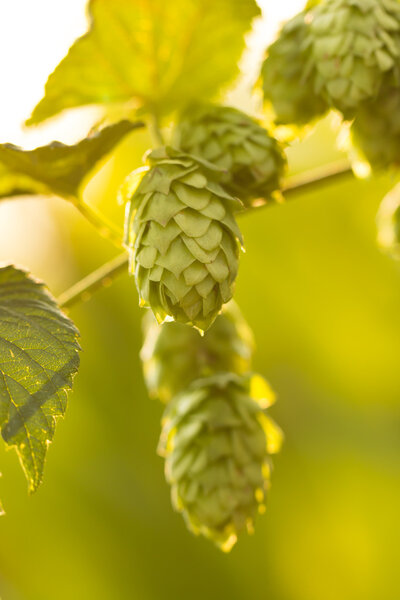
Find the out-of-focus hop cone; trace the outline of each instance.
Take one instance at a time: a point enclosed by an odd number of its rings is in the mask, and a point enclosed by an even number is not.
[[[286,162],[282,147],[255,119],[234,108],[216,105],[198,105],[190,108],[182,117],[174,133],[174,144],[189,154],[196,155],[213,163],[222,169],[219,181],[228,192],[240,198],[245,207],[256,206],[281,199],[281,184]]]
[[[158,451],[166,460],[165,469],[167,481],[171,484],[173,506],[182,513],[190,530],[211,539],[224,551],[229,551],[237,540],[237,536],[244,530],[252,532],[255,514],[265,510],[265,495],[270,483],[271,465],[270,455],[280,450],[282,438],[282,432],[265,413],[265,409],[274,402],[274,394],[261,376],[239,376],[231,374],[220,374],[207,378],[196,380],[167,406],[163,421],[163,428]]]
[[[383,86],[377,98],[360,106],[351,127],[351,136],[353,144],[362,159],[367,161],[374,170],[381,170],[400,166],[400,88],[388,84]]]
[[[251,361],[254,348],[253,334],[235,302],[231,300],[224,308],[211,327],[201,336],[195,329],[179,323],[166,323],[160,326],[150,311],[143,318],[144,342],[141,352],[144,375],[149,395],[166,403],[187,387],[193,380],[221,372],[245,373],[251,371]]]
[[[130,269],[135,275],[141,306],[150,307],[158,321],[173,320],[194,326],[205,331],[215,319],[224,304],[232,298],[234,282],[238,271],[239,252],[242,241],[241,233],[234,217],[234,212],[240,208],[241,202],[232,196],[211,178],[219,169],[207,162],[167,147],[152,151],[148,156],[149,168],[139,173],[140,182],[137,186],[138,174],[132,174],[125,183],[121,192],[122,197],[128,200],[125,241],[131,260]]]
[[[397,77],[400,54],[400,3],[396,0],[324,0],[308,13],[309,31],[310,69],[316,73],[314,80],[314,91],[319,94],[333,107],[341,111],[346,119],[353,118],[361,103],[377,96],[384,76],[390,72]]]
[[[293,125],[301,127],[322,116],[328,109],[328,104],[321,96],[314,91],[314,78],[315,74],[310,66],[309,26],[306,20],[307,11],[300,13],[286,23],[281,30],[276,41],[267,49],[267,56],[262,66],[261,75],[265,102],[272,107],[275,121],[277,125]]]
[[[381,248],[396,260],[400,260],[400,184],[397,184],[386,196],[382,202],[377,216],[378,236],[378,242]]]

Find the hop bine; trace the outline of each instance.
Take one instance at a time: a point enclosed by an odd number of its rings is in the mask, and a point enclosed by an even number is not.
[[[353,118],[361,103],[377,96],[384,76],[390,73],[394,80],[398,79],[398,68],[400,53],[400,3],[396,0],[324,0],[308,13],[307,18],[310,23],[307,49],[311,52],[309,69],[316,74],[314,80],[315,93],[322,95],[331,106],[341,111],[345,118]]]
[[[261,377],[238,376],[230,374],[220,374],[209,378],[197,380],[169,404],[166,410],[159,450],[166,460],[165,470],[167,479],[171,486],[172,500],[175,508],[182,513],[189,528],[196,534],[201,534],[212,540],[224,551],[229,551],[236,541],[238,534],[244,530],[252,531],[255,514],[264,510],[265,492],[269,485],[271,468],[270,455],[279,450],[282,437],[280,430],[263,411],[275,400],[272,391]]]
[[[200,159],[169,148],[161,148],[151,152],[148,158],[151,166],[144,174],[136,190],[133,190],[135,176],[128,178],[121,195],[128,198],[125,242],[129,250],[131,259],[131,272],[134,272],[141,305],[150,307],[159,323],[171,319],[206,330],[215,319],[224,304],[232,298],[233,286],[238,270],[239,250],[243,240],[233,214],[241,205],[240,201],[232,196],[210,177],[219,169]]]
[[[195,329],[179,323],[166,323],[159,326],[150,311],[146,314],[143,321],[144,329],[144,342],[141,355],[145,380],[150,396],[157,398],[166,403],[187,387],[193,380],[221,372],[232,372],[238,374],[243,374],[251,370],[251,362],[254,346],[253,333],[233,300],[223,307],[222,312],[202,337]]]
[[[313,88],[313,79],[315,75],[315,69],[310,69],[310,50],[308,46],[309,26],[306,22],[306,12],[302,12],[287,22],[282,29],[277,39],[267,50],[267,56],[263,64],[261,74],[264,98],[272,107],[277,125],[290,125],[303,126],[320,117],[328,110],[328,104]]]
[[[240,198],[246,207],[263,204],[280,199],[281,180],[286,166],[286,160],[282,149],[279,144],[258,122],[239,110],[229,107],[214,105],[200,105],[190,108],[182,118],[175,131],[174,137],[175,145],[188,153],[202,158],[221,168],[219,181],[229,193]]]

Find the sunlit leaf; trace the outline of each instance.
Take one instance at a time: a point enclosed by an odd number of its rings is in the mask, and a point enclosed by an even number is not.
[[[91,0],[89,7],[91,22],[89,32],[74,43],[69,52],[50,77],[46,85],[45,96],[36,107],[27,124],[36,124],[66,109],[89,104],[129,103],[130,109],[140,107],[158,113],[166,113],[191,101],[216,95],[221,86],[232,80],[238,71],[237,63],[244,47],[244,34],[249,30],[252,20],[260,12],[255,0],[174,0],[170,3],[163,0]]]
[[[11,266],[0,268],[0,426],[2,436],[7,445],[15,447],[29,484],[30,491],[34,491],[41,482],[47,448],[53,437],[57,419],[65,413],[67,401],[67,389],[71,388],[73,375],[77,372],[79,364],[78,331],[72,322],[60,311],[55,302],[42,283],[36,281],[26,273]]]
[[[22,149],[11,144],[0,144],[0,198],[20,195],[43,194],[76,195],[79,187],[83,180],[99,161],[105,157],[123,138],[134,129],[142,127],[142,123],[134,123],[125,120],[109,126],[71,146],[56,142],[28,151]]]

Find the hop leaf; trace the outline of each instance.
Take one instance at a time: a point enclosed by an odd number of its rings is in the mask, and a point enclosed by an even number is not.
[[[131,270],[135,275],[141,305],[151,308],[158,322],[168,319],[192,325],[205,331],[215,319],[224,304],[232,298],[233,286],[238,270],[239,249],[242,237],[232,212],[241,206],[240,201],[232,197],[218,184],[208,178],[209,172],[216,169],[212,165],[169,148],[162,148],[148,155],[152,166],[145,174],[129,204],[126,225],[126,241],[131,257]],[[125,195],[130,193],[128,181]]]
[[[275,116],[275,120],[278,125],[291,124],[302,126],[323,115],[329,109],[326,101],[313,90],[313,70],[310,71],[308,40],[309,34],[309,27],[305,19],[306,13],[302,12],[286,23],[282,29],[277,40],[268,48],[267,55],[262,67],[261,75],[265,100],[272,105]]]
[[[393,72],[399,59],[400,53],[399,33],[400,29],[400,3],[396,0],[327,0],[318,5],[310,14],[310,46],[312,57],[312,67],[316,69],[315,92],[322,94],[332,106],[342,112],[346,118],[352,118],[361,102],[373,98],[377,95],[385,73]]]
[[[377,216],[378,234],[378,241],[382,249],[388,253],[393,259],[400,260],[400,184],[397,184],[386,196],[382,202]]]
[[[286,162],[283,152],[277,141],[253,119],[241,111],[228,107],[213,105],[205,105],[191,108],[183,117],[175,132],[175,144],[187,153],[199,156],[224,169],[220,177],[220,182],[228,192],[240,198],[246,206],[257,205],[280,198],[281,180]]]
[[[229,551],[236,541],[239,533],[244,530],[251,531],[257,509],[263,513],[265,492],[269,485],[271,467],[270,454],[279,450],[282,435],[279,429],[262,411],[274,401],[273,393],[262,378],[239,377],[231,374],[220,374],[213,377],[197,380],[168,406],[165,414],[159,452],[166,457],[165,471],[167,480],[172,487],[172,500],[175,508],[182,513],[189,528],[196,534],[201,534],[212,540],[224,551]]]
[[[145,339],[141,354],[145,379],[150,395],[158,398],[163,402],[167,403],[175,396],[186,388],[193,380],[223,371],[241,374],[250,371],[254,344],[252,332],[236,304],[232,301],[223,307],[222,312],[204,335],[200,336],[196,330],[179,323],[169,323],[159,326],[150,312],[146,314],[144,320]]]
[[[352,140],[355,146],[374,169],[383,169],[400,165],[400,89],[391,85],[385,85],[382,89],[377,98],[364,104],[358,109],[356,117],[351,128]]]

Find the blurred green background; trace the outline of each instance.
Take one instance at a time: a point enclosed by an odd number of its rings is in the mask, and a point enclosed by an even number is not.
[[[287,435],[282,452],[274,459],[275,467],[266,515],[258,518],[255,535],[242,537],[230,555],[224,555],[207,541],[189,534],[180,515],[172,511],[161,459],[156,454],[162,407],[146,397],[138,354],[141,344],[140,312],[134,283],[126,275],[69,313],[81,330],[82,362],[65,420],[60,422],[48,456],[44,484],[34,496],[27,497],[25,480],[14,452],[0,449],[1,472],[0,493],[7,513],[0,521],[0,595],[3,600],[204,600],[394,600],[400,597],[398,562],[400,475],[400,268],[376,248],[375,214],[381,199],[394,183],[390,177],[326,186],[281,205],[241,217],[247,252],[242,257],[236,297],[258,340],[255,368],[269,379],[279,398],[271,413]],[[63,201],[35,199],[1,203],[0,216],[15,224],[13,243],[1,245],[1,260],[18,261],[45,279],[56,294],[112,256],[114,251]],[[123,209],[114,200],[120,179],[137,165],[149,142],[145,133],[133,133],[87,186],[86,197],[115,220],[122,220]],[[300,171],[338,158],[329,122],[322,123],[310,137],[289,149],[292,172]]]

